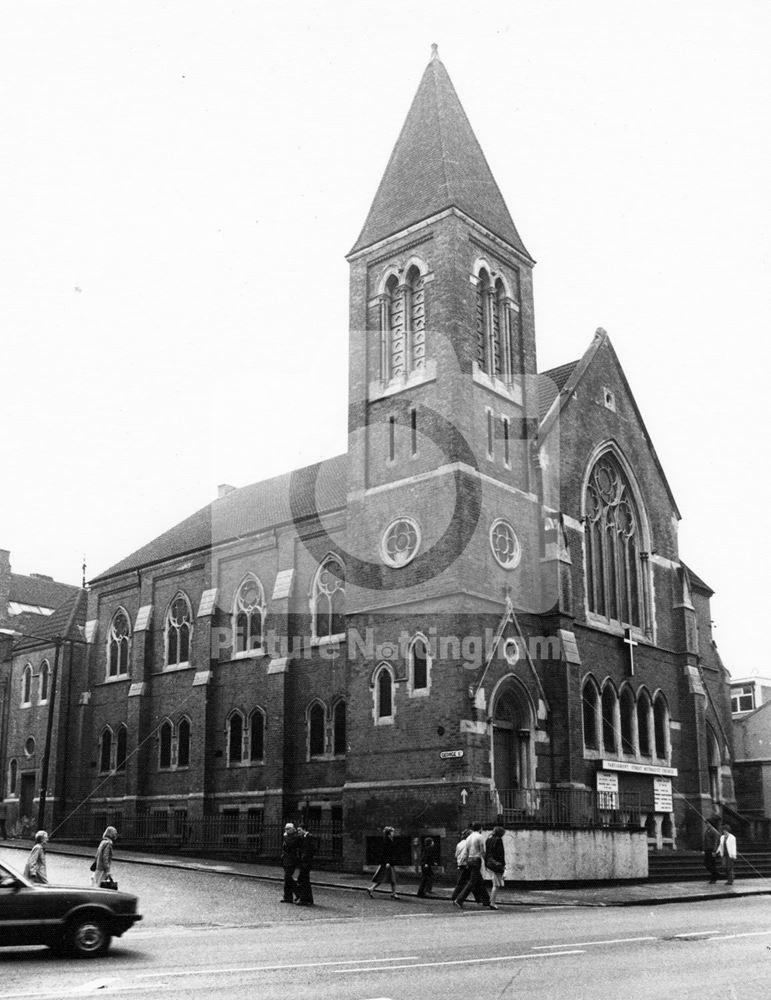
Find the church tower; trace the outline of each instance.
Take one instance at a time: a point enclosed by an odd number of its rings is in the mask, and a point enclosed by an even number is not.
[[[462,783],[490,772],[490,741],[484,718],[489,707],[480,689],[490,642],[510,606],[540,611],[541,506],[533,447],[537,422],[536,363],[531,258],[522,241],[435,46],[361,232],[350,253],[349,448],[346,602],[350,671],[350,727],[347,784],[372,789],[371,763],[409,783],[445,785],[449,777]],[[518,714],[517,732],[525,733],[532,755],[516,751],[522,762],[521,784],[532,784],[538,691],[532,697],[522,690],[529,707]],[[458,822],[458,816],[443,812],[436,792],[437,821]],[[347,812],[355,821],[357,808],[349,795]],[[437,768],[438,760],[453,759],[453,768]],[[378,804],[391,801],[382,788]]]

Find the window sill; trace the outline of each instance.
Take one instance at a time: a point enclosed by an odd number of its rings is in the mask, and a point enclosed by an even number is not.
[[[636,626],[626,625],[617,621],[605,618],[587,610],[584,625],[594,628],[605,633],[624,638],[627,629],[631,629],[633,639],[645,644],[651,644],[652,640],[649,634],[641,630]]]
[[[261,646],[256,648],[232,653],[230,659],[231,661],[247,659],[255,659],[263,657],[267,655],[263,646]]]
[[[481,369],[476,361],[474,362],[472,374],[473,381],[477,384],[510,401],[521,407],[523,399],[521,386],[515,382],[509,382],[497,376],[491,376]]]
[[[426,362],[424,367],[416,370],[407,375],[397,377],[385,382],[379,379],[370,383],[368,390],[368,401],[372,401],[393,396],[403,392],[436,380],[436,361],[431,359]]]
[[[314,636],[311,639],[311,646],[314,647],[346,642],[347,636],[345,632],[333,635],[320,637]]]
[[[429,696],[430,690],[427,686],[426,688],[410,689],[408,691],[408,697],[413,698],[421,698]]]
[[[130,679],[128,673],[123,674],[112,676],[105,676],[103,683],[106,684],[111,684],[128,681]]]
[[[177,664],[165,664],[162,669],[155,673],[161,673],[163,674],[191,669],[192,665],[188,660]]]

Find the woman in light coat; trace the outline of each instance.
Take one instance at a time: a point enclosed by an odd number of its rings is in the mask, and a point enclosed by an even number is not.
[[[24,874],[26,878],[35,883],[44,884],[48,884],[46,862],[45,845],[48,839],[48,835],[46,831],[40,830],[35,835],[35,843],[27,859],[24,870]]]
[[[112,879],[112,867],[113,847],[114,843],[118,836],[117,830],[113,826],[108,826],[105,830],[95,856],[95,868],[92,880],[94,885],[98,887],[104,882]]]

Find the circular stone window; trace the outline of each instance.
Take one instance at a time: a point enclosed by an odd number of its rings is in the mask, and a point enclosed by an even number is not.
[[[490,530],[490,543],[492,551],[498,563],[505,569],[514,569],[518,564],[521,557],[521,551],[519,541],[513,528],[509,522],[503,519],[496,519],[492,524]]]
[[[516,639],[510,638],[505,641],[503,649],[504,658],[509,665],[514,666],[519,661],[520,655],[519,646]]]
[[[384,532],[381,544],[381,554],[385,563],[393,567],[398,568],[405,566],[414,558],[418,551],[421,538],[419,526],[412,518],[402,517],[392,522]]]
[[[24,746],[24,750],[26,755],[30,757],[35,753],[36,745],[34,737],[30,736],[26,739]]]

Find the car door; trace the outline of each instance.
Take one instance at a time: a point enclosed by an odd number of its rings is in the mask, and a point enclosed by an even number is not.
[[[26,885],[13,871],[0,864],[0,945],[34,944],[45,943],[53,928],[58,922],[49,911],[45,897],[46,888]]]

